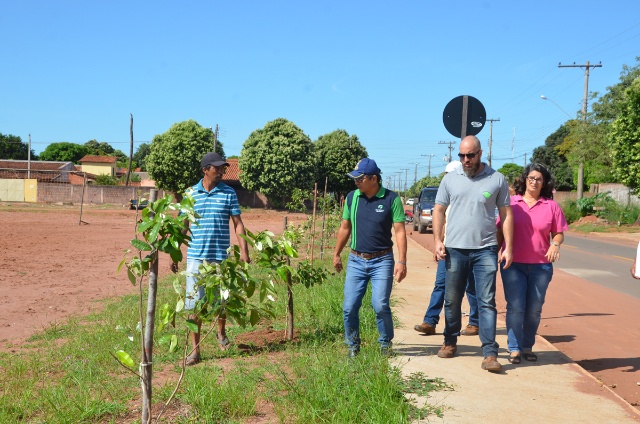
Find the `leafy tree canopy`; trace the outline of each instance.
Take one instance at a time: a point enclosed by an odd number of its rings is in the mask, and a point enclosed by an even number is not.
[[[505,176],[509,184],[513,184],[516,178],[521,175],[524,170],[524,167],[513,163],[506,163],[497,171]]]
[[[147,171],[146,165],[146,161],[147,157],[150,153],[150,145],[147,143],[142,143],[134,154],[133,159],[137,167],[141,167],[141,171]]]
[[[103,156],[114,156],[115,149],[107,142],[99,142],[95,139],[87,142],[83,145],[86,147],[88,155]]]
[[[0,134],[0,159],[26,160],[29,159],[29,152],[28,143],[23,143],[20,137],[9,134],[7,135]],[[32,149],[31,152],[31,159],[37,160],[37,157]]]
[[[250,190],[258,190],[277,205],[283,204],[283,198],[291,194],[294,188],[305,190],[311,189],[314,181],[314,168],[313,145],[309,137],[293,123],[283,118],[279,118],[266,124],[264,128],[253,131],[245,142],[238,162],[241,171],[240,178],[242,185]]]
[[[56,142],[48,145],[39,157],[40,160],[51,161],[70,161],[78,165],[80,159],[87,155],[87,149],[85,146],[74,143],[66,142]]]
[[[349,136],[347,131],[339,129],[327,134],[320,136],[314,144],[314,152],[316,164],[316,179],[320,187],[324,187],[325,177],[327,180],[327,188],[329,192],[334,192],[338,196],[354,189],[354,181],[345,174],[353,170],[359,160],[368,156],[366,149],[359,141],[356,135]]]
[[[570,130],[566,123],[559,128],[545,140],[545,145],[534,149],[531,162],[539,163],[547,167],[550,172],[555,179],[556,183],[557,190],[571,190],[575,188],[573,181],[573,174],[566,157],[558,151],[557,147],[564,142],[565,137],[569,135]]]
[[[194,120],[189,120],[174,124],[167,132],[154,136],[150,146],[150,152],[146,159],[147,170],[159,188],[173,192],[176,198],[180,201],[185,190],[199,181],[202,177],[200,162],[204,154],[213,151],[213,130],[203,127]],[[216,145],[216,152],[224,156],[223,144],[219,140]]]
[[[620,111],[617,117],[611,126],[610,138],[612,143],[613,155],[613,165],[615,174],[623,183],[637,192],[640,185],[640,78],[636,78],[636,80],[625,90],[624,99],[620,104]]]

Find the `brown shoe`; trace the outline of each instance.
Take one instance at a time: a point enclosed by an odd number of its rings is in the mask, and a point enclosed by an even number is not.
[[[502,366],[497,360],[496,356],[487,356],[482,362],[482,366],[481,364],[482,369],[492,372],[496,372],[498,373],[502,371]]]
[[[457,350],[457,346],[455,345],[449,345],[443,344],[443,345],[440,349],[437,354],[438,357],[443,358],[452,358],[456,352]]]
[[[477,326],[471,325],[467,325],[465,329],[460,332],[461,335],[470,336],[475,336],[479,334],[479,327]]]
[[[414,330],[424,334],[427,335],[434,335],[436,332],[435,326],[433,326],[425,322],[421,323],[423,324],[416,325],[414,326]]]

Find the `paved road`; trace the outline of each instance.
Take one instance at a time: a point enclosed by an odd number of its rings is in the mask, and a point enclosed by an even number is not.
[[[631,404],[640,408],[640,296],[640,282],[630,277],[629,270],[638,241],[630,239],[604,239],[568,233],[562,250],[561,259],[556,265],[554,274],[543,310],[539,334],[561,351],[590,372]],[[431,233],[419,234],[407,226],[408,234],[427,249],[433,252],[433,237]],[[506,310],[501,280],[499,276],[496,300],[500,319],[504,321]]]
[[[570,274],[640,299],[640,282],[631,277],[629,271],[632,261],[636,254],[636,246],[623,239],[606,239],[574,234],[567,234],[561,250],[561,260],[555,265],[555,269],[561,270]]]

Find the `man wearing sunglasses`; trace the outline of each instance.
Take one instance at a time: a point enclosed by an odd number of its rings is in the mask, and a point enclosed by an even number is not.
[[[378,341],[383,355],[390,355],[394,332],[390,301],[393,280],[402,281],[406,275],[406,258],[407,244],[405,226],[404,207],[398,194],[383,187],[381,183],[381,172],[374,160],[365,157],[359,162],[354,170],[347,174],[350,178],[354,179],[357,189],[349,193],[345,200],[341,225],[338,232],[333,261],[336,271],[341,272],[343,268],[341,256],[341,252],[351,237],[350,249],[345,280],[343,309],[345,332],[345,342],[348,348],[348,355],[351,359],[359,353],[361,341],[359,323],[359,311],[370,280],[372,289],[372,305],[375,312],[379,336]],[[393,254],[392,226],[395,232],[399,260],[395,262]]]
[[[452,358],[457,350],[457,341],[461,328],[461,303],[469,273],[474,276],[479,316],[479,332],[484,358],[480,367],[491,372],[500,372],[503,368],[497,360],[499,346],[495,339],[497,314],[495,301],[496,275],[499,261],[504,261],[504,268],[508,268],[512,260],[513,223],[508,184],[504,176],[481,161],[482,148],[479,139],[474,136],[467,136],[461,141],[459,156],[463,166],[443,176],[436,198],[433,213],[433,231],[435,242],[435,253],[438,260],[445,260],[446,271],[445,288],[445,320],[444,343],[437,355],[442,358]],[[495,216],[496,206],[503,224],[505,248],[498,258],[497,231]],[[445,209],[447,213],[446,245],[444,239]]]

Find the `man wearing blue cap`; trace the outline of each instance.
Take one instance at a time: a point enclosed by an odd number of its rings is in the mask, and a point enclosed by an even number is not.
[[[372,288],[372,305],[376,314],[376,320],[379,333],[378,341],[383,355],[391,354],[391,347],[394,333],[390,302],[393,280],[402,281],[406,275],[406,258],[407,244],[405,226],[404,207],[398,194],[383,187],[381,181],[381,171],[374,160],[365,158],[358,162],[354,170],[347,174],[350,178],[354,179],[357,189],[348,194],[345,201],[341,225],[338,232],[333,262],[336,271],[341,272],[343,268],[341,253],[351,236],[350,251],[348,260],[344,290],[344,301],[343,308],[345,332],[345,342],[348,347],[348,355],[351,359],[359,353],[360,347],[359,311],[370,280]],[[395,263],[392,247],[392,226],[395,232],[398,249],[399,261]]]

